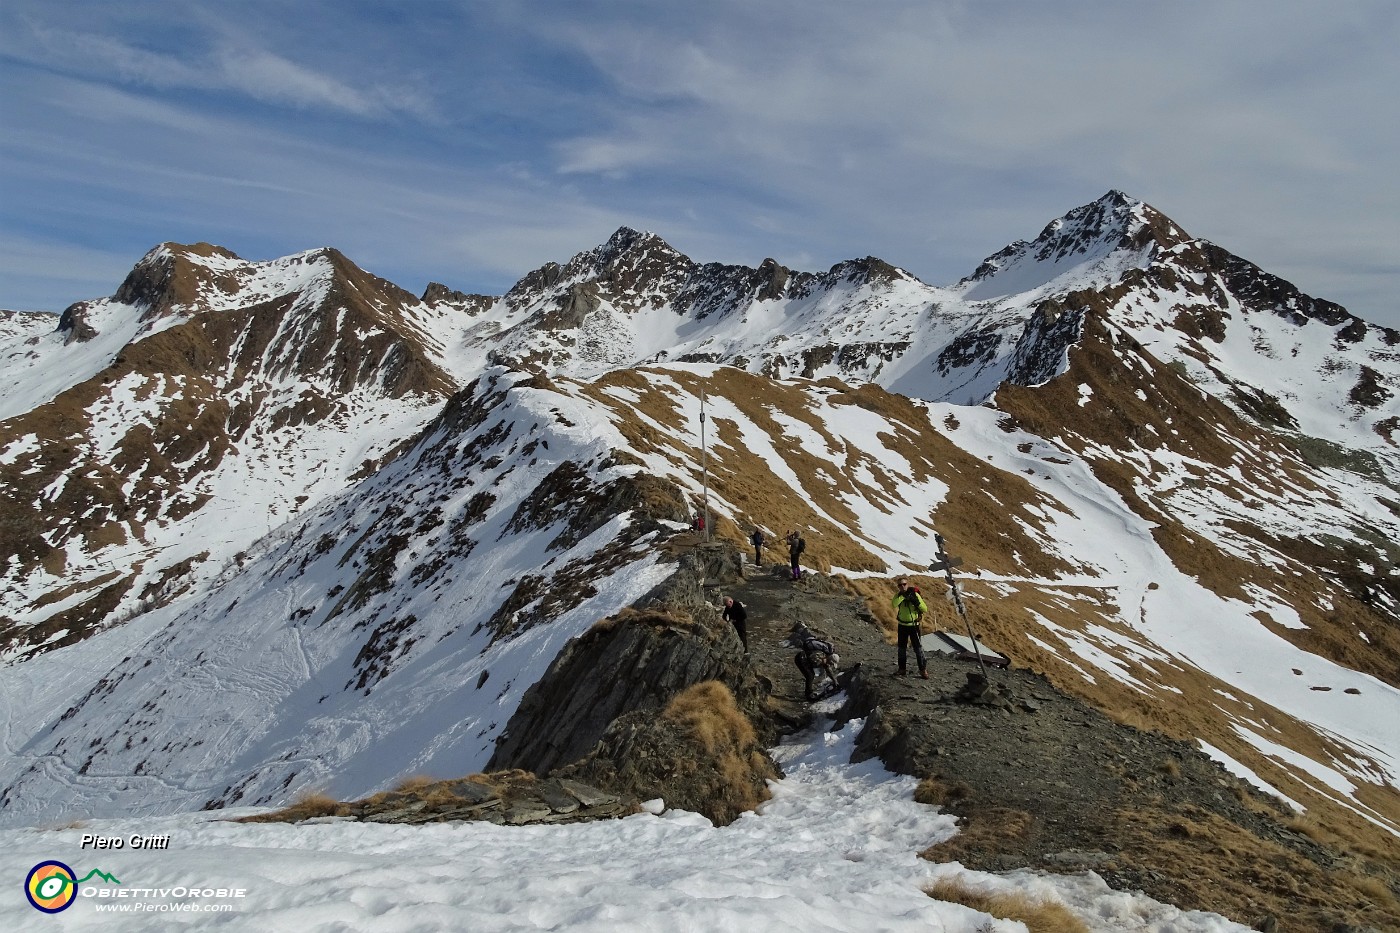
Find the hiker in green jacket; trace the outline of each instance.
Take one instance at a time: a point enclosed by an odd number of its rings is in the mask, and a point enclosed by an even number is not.
[[[901,577],[897,580],[899,591],[892,600],[892,607],[896,610],[898,635],[898,661],[897,676],[906,676],[906,645],[912,643],[917,661],[920,677],[928,680],[927,664],[921,641],[921,619],[928,608],[917,587],[911,586],[907,577]]]

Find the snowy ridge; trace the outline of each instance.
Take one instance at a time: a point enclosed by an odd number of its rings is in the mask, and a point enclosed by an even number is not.
[[[589,482],[606,484],[638,470],[603,464],[610,436],[606,420],[554,392],[510,386],[515,377],[498,371],[480,382],[481,393],[458,400],[464,409],[492,405],[489,415],[464,432],[442,424],[402,458],[357,488],[279,530],[203,599],[153,611],[110,633],[18,666],[3,688],[9,768],[3,799],[6,820],[35,819],[70,807],[111,806],[134,812],[168,812],[241,802],[267,803],[311,787],[351,794],[390,782],[404,770],[467,773],[483,764],[513,707],[562,645],[606,613],[635,600],[665,575],[623,514],[570,538],[567,513],[536,517],[529,507],[562,464],[591,466]],[[21,733],[24,707],[69,710],[43,731]],[[548,599],[550,625],[530,626],[527,618]],[[552,589],[535,591],[539,571],[552,574]],[[533,452],[527,465],[510,456],[527,447]]]
[[[967,597],[996,644],[1107,706],[1156,709],[1274,791],[1312,808],[1323,800],[1395,833],[1400,815],[1369,791],[1400,786],[1396,571],[1400,334],[1364,324],[1182,231],[1150,207],[1114,191],[992,257],[970,279],[943,289],[871,258],[820,273],[694,263],[653,235],[622,229],[607,244],[528,274],[502,298],[415,298],[327,249],[257,264],[206,244],[153,250],[112,298],[73,306],[66,330],[46,334],[26,317],[0,320],[5,360],[0,465],[19,542],[0,570],[0,629],[13,653],[0,687],[5,751],[0,787],[7,822],[286,800],[309,788],[362,795],[412,773],[461,774],[480,767],[522,693],[570,636],[638,598],[669,572],[659,549],[701,499],[699,397],[709,404],[711,506],[735,541],[748,526],[807,528],[820,568],[858,580],[927,567],[935,527],[968,558]]]
[[[1155,541],[1151,524],[1094,474],[1093,456],[1004,427],[1002,413],[801,382],[774,382],[707,363],[630,370],[593,382],[540,382],[497,368],[457,398],[412,449],[359,485],[279,530],[200,598],[153,611],[111,632],[17,666],[4,689],[10,767],[1,774],[7,822],[57,818],[67,807],[168,812],[209,804],[277,803],[313,787],[350,797],[381,789],[407,773],[458,774],[480,769],[520,696],[569,637],[639,597],[668,573],[653,544],[679,526],[579,512],[614,483],[656,476],[671,486],[676,519],[700,500],[698,393],[706,389],[711,430],[711,507],[722,522],[808,527],[813,554],[826,570],[857,578],[926,565],[935,527],[960,540],[979,571],[966,585],[976,611],[995,600],[1003,622],[984,621],[1013,655],[1067,668],[1109,694],[1214,708],[1217,724],[1201,736],[1215,749],[1279,783],[1292,779],[1388,828],[1395,820],[1353,796],[1357,787],[1400,783],[1400,754],[1389,725],[1400,717],[1400,690],[1296,646],[1258,615],[1297,622],[1305,608],[1287,586],[1296,565],[1205,513],[1187,520],[1261,566],[1248,601],[1220,597]],[[1302,519],[1325,528],[1353,522],[1346,502],[1318,500]],[[981,550],[961,527],[986,514],[999,515]],[[772,490],[782,490],[790,512],[769,513]],[[1327,587],[1313,593],[1319,603],[1340,602],[1346,595]],[[26,702],[56,711],[51,718],[25,718]],[[1194,503],[1230,501],[1193,488]]]
[[[249,263],[216,248],[166,246],[147,254],[117,292],[131,300],[106,299],[76,305],[64,314],[65,329],[8,343],[3,352],[20,365],[6,374],[14,390],[2,396],[11,417],[0,426],[0,469],[16,495],[11,521],[24,530],[14,541],[20,560],[3,569],[7,592],[0,621],[9,652],[71,640],[207,582],[219,567],[300,510],[317,503],[378,463],[431,419],[458,382],[437,366],[441,348],[419,345],[425,321],[397,317],[405,292],[371,278],[325,249],[269,263]]]

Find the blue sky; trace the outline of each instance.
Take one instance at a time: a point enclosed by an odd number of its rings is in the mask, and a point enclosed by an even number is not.
[[[6,0],[0,6],[0,307],[57,310],[76,300],[110,294],[136,259],[159,241],[215,242],[253,260],[329,245],[415,293],[430,281],[497,295],[530,269],[599,244],[621,224],[654,231],[696,260],[756,264],[769,255],[794,268],[820,271],[841,260],[874,254],[938,285],[956,282],[990,253],[1114,187],[1150,202],[1185,228],[1371,320],[1400,328],[1400,8],[1392,2],[1109,3],[971,2],[458,2],[74,2]]]

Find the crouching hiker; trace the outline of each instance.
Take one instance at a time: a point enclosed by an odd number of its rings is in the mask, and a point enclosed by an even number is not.
[[[813,701],[838,692],[841,688],[838,672],[839,658],[832,642],[815,634],[803,622],[797,622],[785,643],[790,647],[798,648],[798,652],[794,659],[797,666],[804,676],[807,701]],[[830,683],[819,693],[815,688],[817,672],[823,673]]]
[[[906,676],[906,645],[912,643],[916,657],[920,678],[928,679],[926,658],[921,643],[921,621],[928,608],[917,587],[911,586],[907,578],[901,576],[897,582],[900,589],[891,602],[897,616],[898,641],[897,654],[898,661],[897,676]]]
[[[724,607],[721,618],[732,623],[747,653],[748,649],[746,631],[746,622],[747,614],[745,606],[740,602],[732,597],[726,596],[724,600]]]

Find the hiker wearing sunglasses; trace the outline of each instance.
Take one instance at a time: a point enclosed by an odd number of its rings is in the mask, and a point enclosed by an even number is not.
[[[897,617],[898,642],[897,653],[898,661],[897,676],[906,676],[906,646],[912,643],[921,679],[928,679],[927,663],[921,642],[921,621],[928,608],[917,587],[911,585],[907,577],[901,577],[896,581],[900,589],[891,602]]]

